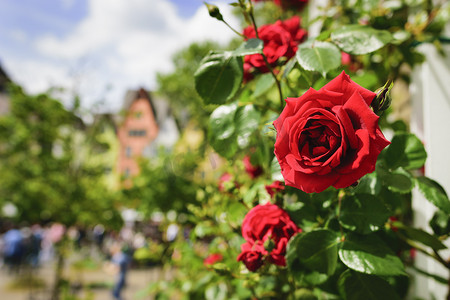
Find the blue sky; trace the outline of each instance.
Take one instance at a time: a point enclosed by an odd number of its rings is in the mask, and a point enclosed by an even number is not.
[[[109,110],[118,110],[126,90],[143,86],[150,90],[156,88],[156,72],[170,72],[173,68],[170,58],[175,52],[195,41],[210,39],[224,43],[232,37],[233,33],[221,23],[209,17],[202,0],[0,0],[0,63],[13,80],[20,84],[30,93],[42,92],[53,86],[62,86],[68,90],[80,93],[85,107],[89,107],[98,101],[104,101]],[[220,6],[223,15],[233,24],[238,24],[231,14],[230,1],[209,1]]]

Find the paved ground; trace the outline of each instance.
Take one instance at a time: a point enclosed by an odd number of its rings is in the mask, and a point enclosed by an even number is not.
[[[46,289],[32,289],[24,287],[20,289],[14,288],[14,283],[18,281],[18,277],[10,274],[4,269],[0,269],[0,300],[49,300],[49,289],[52,283],[54,274],[52,264],[47,264],[39,269],[36,274],[36,278],[45,282]],[[87,293],[83,290],[77,294],[77,299],[88,300],[110,300],[112,299],[110,286],[114,285],[115,275],[106,268],[101,267],[95,270],[74,271],[69,268],[64,269],[66,278],[70,278],[71,282],[80,282],[86,285],[97,285],[97,288],[91,288]],[[125,300],[140,299],[152,299],[152,296],[146,295],[145,291],[149,284],[163,277],[162,271],[158,268],[151,268],[147,269],[132,269],[128,272],[127,279],[127,285],[122,294]],[[22,274],[22,281],[29,282],[28,278],[26,274]]]

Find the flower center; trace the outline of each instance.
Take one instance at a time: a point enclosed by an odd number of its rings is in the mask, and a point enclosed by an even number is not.
[[[317,119],[310,119],[307,123],[302,133],[301,133],[298,145],[299,151],[303,159],[308,161],[325,162],[335,151],[340,145],[340,139],[337,135],[339,132],[337,124],[329,120]]]

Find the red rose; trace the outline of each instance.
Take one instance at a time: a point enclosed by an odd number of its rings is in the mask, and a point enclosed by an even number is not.
[[[309,193],[314,192],[320,192],[331,186],[342,188],[350,186],[364,175],[374,171],[377,158],[379,154],[390,142],[385,139],[378,125],[378,116],[371,110],[370,105],[376,94],[362,87],[350,80],[349,76],[343,72],[318,91],[311,88],[299,98],[286,98],[287,104],[280,116],[274,123],[277,133],[275,145],[275,154],[281,167],[281,171],[286,184],[297,188]]]
[[[285,188],[284,184],[280,181],[274,181],[272,184],[268,185],[265,186],[266,191],[268,192],[271,197],[272,197],[277,193],[285,189]]]
[[[252,165],[251,161],[249,156],[245,156],[243,159],[244,167],[247,174],[253,179],[259,176],[263,173],[263,168],[262,170],[261,166],[256,166]]]
[[[255,243],[248,243],[248,242],[241,245],[241,252],[238,257],[236,261],[243,261],[247,268],[249,270],[253,272],[260,268],[262,266],[264,257],[267,253],[263,246],[261,242]]]
[[[278,265],[285,266],[286,264],[284,256],[286,251],[286,245],[290,238],[301,231],[290,218],[286,211],[273,204],[269,203],[268,204],[255,206],[245,217],[242,226],[242,234],[247,243],[242,246],[242,252],[237,259],[245,262],[248,257],[252,257],[252,261],[256,261],[256,257],[260,257],[261,263],[264,255],[268,254],[271,262]],[[275,245],[269,254],[262,245],[269,240]]]
[[[273,24],[264,25],[258,28],[258,36],[264,43],[264,47],[263,51],[270,65],[274,68],[278,63],[280,58],[284,57],[287,60],[294,56],[297,50],[297,46],[306,36],[307,32],[303,29],[300,28],[300,17],[295,16],[290,19],[283,21],[280,20]],[[265,63],[263,56],[261,54],[245,55],[244,62],[244,76],[247,80],[252,77],[251,73],[253,69],[255,69],[262,73],[269,72],[269,70]],[[251,26],[244,29],[243,33],[246,39],[256,38],[255,29]]]
[[[205,258],[203,262],[205,266],[209,266],[214,264],[218,262],[223,260],[223,256],[219,253],[215,253],[210,255],[206,258]]]

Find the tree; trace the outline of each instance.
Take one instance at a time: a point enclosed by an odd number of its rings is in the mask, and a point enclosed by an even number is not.
[[[0,118],[0,199],[0,204],[11,203],[17,207],[18,212],[15,218],[15,222],[28,222],[32,223],[47,222],[61,223],[67,227],[72,225],[91,226],[101,223],[107,228],[120,229],[122,221],[116,207],[118,197],[114,192],[107,188],[103,181],[105,167],[89,164],[88,159],[92,153],[105,150],[94,142],[99,135],[95,127],[86,126],[75,113],[64,108],[62,104],[47,94],[33,96],[27,95],[19,86],[11,86],[10,91],[10,113]],[[58,299],[65,252],[64,238],[57,246],[57,254],[56,275],[51,299]]]

